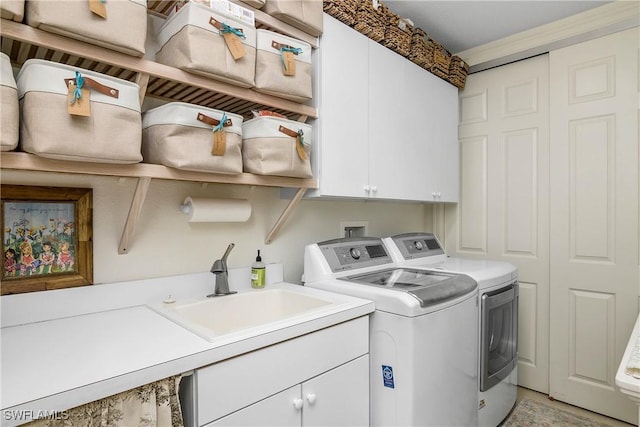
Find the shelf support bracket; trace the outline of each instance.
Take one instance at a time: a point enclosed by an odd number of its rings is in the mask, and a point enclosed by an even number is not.
[[[280,216],[265,239],[265,245],[272,243],[281,228],[288,219],[306,192],[306,188],[299,188],[294,196]]]
[[[140,177],[137,184],[128,215],[120,242],[119,248],[118,250],[119,254],[124,254],[128,253],[130,242],[133,236],[138,219],[151,181],[151,177]]]

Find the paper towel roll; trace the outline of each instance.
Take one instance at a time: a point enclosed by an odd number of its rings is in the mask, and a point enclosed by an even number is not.
[[[244,222],[248,220],[251,214],[251,205],[249,200],[241,199],[223,199],[201,198],[195,198],[187,197],[180,209],[189,216],[188,222]]]

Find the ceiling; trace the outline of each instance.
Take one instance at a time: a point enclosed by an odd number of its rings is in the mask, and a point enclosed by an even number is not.
[[[608,1],[590,1],[576,0],[554,1],[550,0],[528,1],[523,0],[501,1],[467,1],[393,0],[382,1],[392,11],[402,17],[411,19],[417,27],[421,28],[453,54],[532,28],[570,16],[610,2]]]

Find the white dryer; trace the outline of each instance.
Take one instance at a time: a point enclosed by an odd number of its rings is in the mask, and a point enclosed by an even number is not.
[[[370,317],[370,370],[371,426],[475,426],[477,422],[477,341],[475,332],[478,326],[477,283],[468,276],[446,272],[397,267],[380,238],[354,238],[333,240],[310,245],[305,248],[303,285],[373,300],[377,308]]]
[[[382,239],[396,265],[462,274],[472,277],[478,284],[479,323],[478,332],[479,353],[478,364],[479,373],[478,386],[478,425],[484,427],[495,427],[501,423],[515,405],[517,393],[517,369],[518,269],[508,262],[466,259],[457,257],[448,257],[434,233],[408,233]]]

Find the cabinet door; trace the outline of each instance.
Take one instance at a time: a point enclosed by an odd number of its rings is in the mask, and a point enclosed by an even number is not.
[[[405,185],[408,199],[412,200],[457,202],[459,194],[458,108],[458,99],[457,88],[433,75],[410,61],[406,61],[406,67],[403,92],[406,98],[403,104],[408,122],[406,138]]]
[[[306,427],[313,426],[369,426],[369,355],[365,355],[319,376],[302,384],[302,398],[304,402],[302,425]]]
[[[408,172],[406,168],[406,154],[408,123],[404,103],[407,99],[404,92],[405,64],[407,59],[387,48],[374,42],[369,42],[369,171],[370,197],[393,199],[406,199],[404,182]]]
[[[218,426],[266,426],[299,427],[301,420],[302,401],[300,397],[300,386],[297,385],[267,398],[206,425],[207,427]]]
[[[320,43],[320,83],[319,108],[321,112],[319,120],[319,133],[316,146],[314,165],[319,181],[320,195],[356,197],[366,196],[364,188],[368,183],[368,130],[368,38],[333,18],[324,14],[324,30]]]

